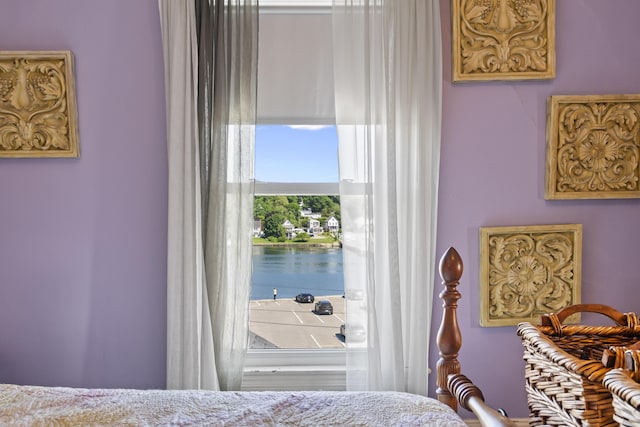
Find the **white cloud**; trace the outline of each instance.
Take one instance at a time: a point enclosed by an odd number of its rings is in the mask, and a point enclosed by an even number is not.
[[[287,127],[294,129],[313,130],[318,130],[326,128],[331,127],[330,125],[287,125]]]

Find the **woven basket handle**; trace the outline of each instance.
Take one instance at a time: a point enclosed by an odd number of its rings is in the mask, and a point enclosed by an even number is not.
[[[552,326],[557,332],[561,332],[559,329],[566,318],[576,313],[589,312],[601,314],[608,317],[619,325],[633,327],[637,321],[637,317],[624,314],[606,305],[596,304],[579,304],[575,305],[569,306],[556,313],[552,313],[541,316],[541,325],[546,326]]]

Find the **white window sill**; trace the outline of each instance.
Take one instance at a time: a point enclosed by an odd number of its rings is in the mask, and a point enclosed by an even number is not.
[[[309,350],[299,349],[297,350],[249,350],[246,357],[242,386],[242,391],[276,391],[325,390],[346,390],[345,350]]]

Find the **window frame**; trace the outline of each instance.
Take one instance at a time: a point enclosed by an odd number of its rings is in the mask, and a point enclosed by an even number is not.
[[[305,183],[297,182],[291,182],[287,183],[279,182],[268,182],[256,181],[254,184],[254,196],[287,196],[300,195],[304,196],[317,195],[339,195],[339,184],[336,182],[324,182],[320,183],[314,182]]]

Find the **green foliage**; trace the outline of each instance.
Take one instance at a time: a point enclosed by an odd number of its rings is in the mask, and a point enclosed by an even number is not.
[[[308,227],[308,219],[300,216],[300,202],[304,203],[304,207],[322,215],[321,224],[323,224],[329,217],[334,216],[337,220],[341,222],[340,209],[340,200],[339,196],[255,196],[254,201],[254,219],[260,220],[264,223],[269,216],[275,214],[280,214],[283,222],[287,219],[297,228],[303,228]]]
[[[315,213],[320,213],[322,216],[321,220],[323,225],[328,217],[334,216],[339,221],[341,220],[340,215],[340,203],[339,196],[303,196],[302,199],[305,207],[309,208]]]
[[[263,231],[264,235],[268,240],[272,237],[276,239],[286,238],[286,230],[282,225],[284,221],[284,217],[280,213],[276,212],[271,212],[265,219],[263,223]]]
[[[283,217],[287,217],[288,211],[286,207],[289,203],[288,199],[284,196],[256,196],[254,199],[254,218],[264,221],[269,215],[277,213],[282,215]]]
[[[295,238],[294,237],[294,241],[299,242],[306,242],[310,240],[310,236],[309,234],[305,232],[300,232],[302,233],[297,234]]]
[[[283,219],[287,219],[292,223],[294,227],[299,227],[300,212],[300,208],[298,204],[298,196],[255,196],[254,201],[254,219],[258,219],[264,221],[272,214],[276,213],[281,215]]]
[[[323,235],[326,238],[332,241],[337,241],[339,240],[337,234],[336,234],[329,232],[324,232]]]

